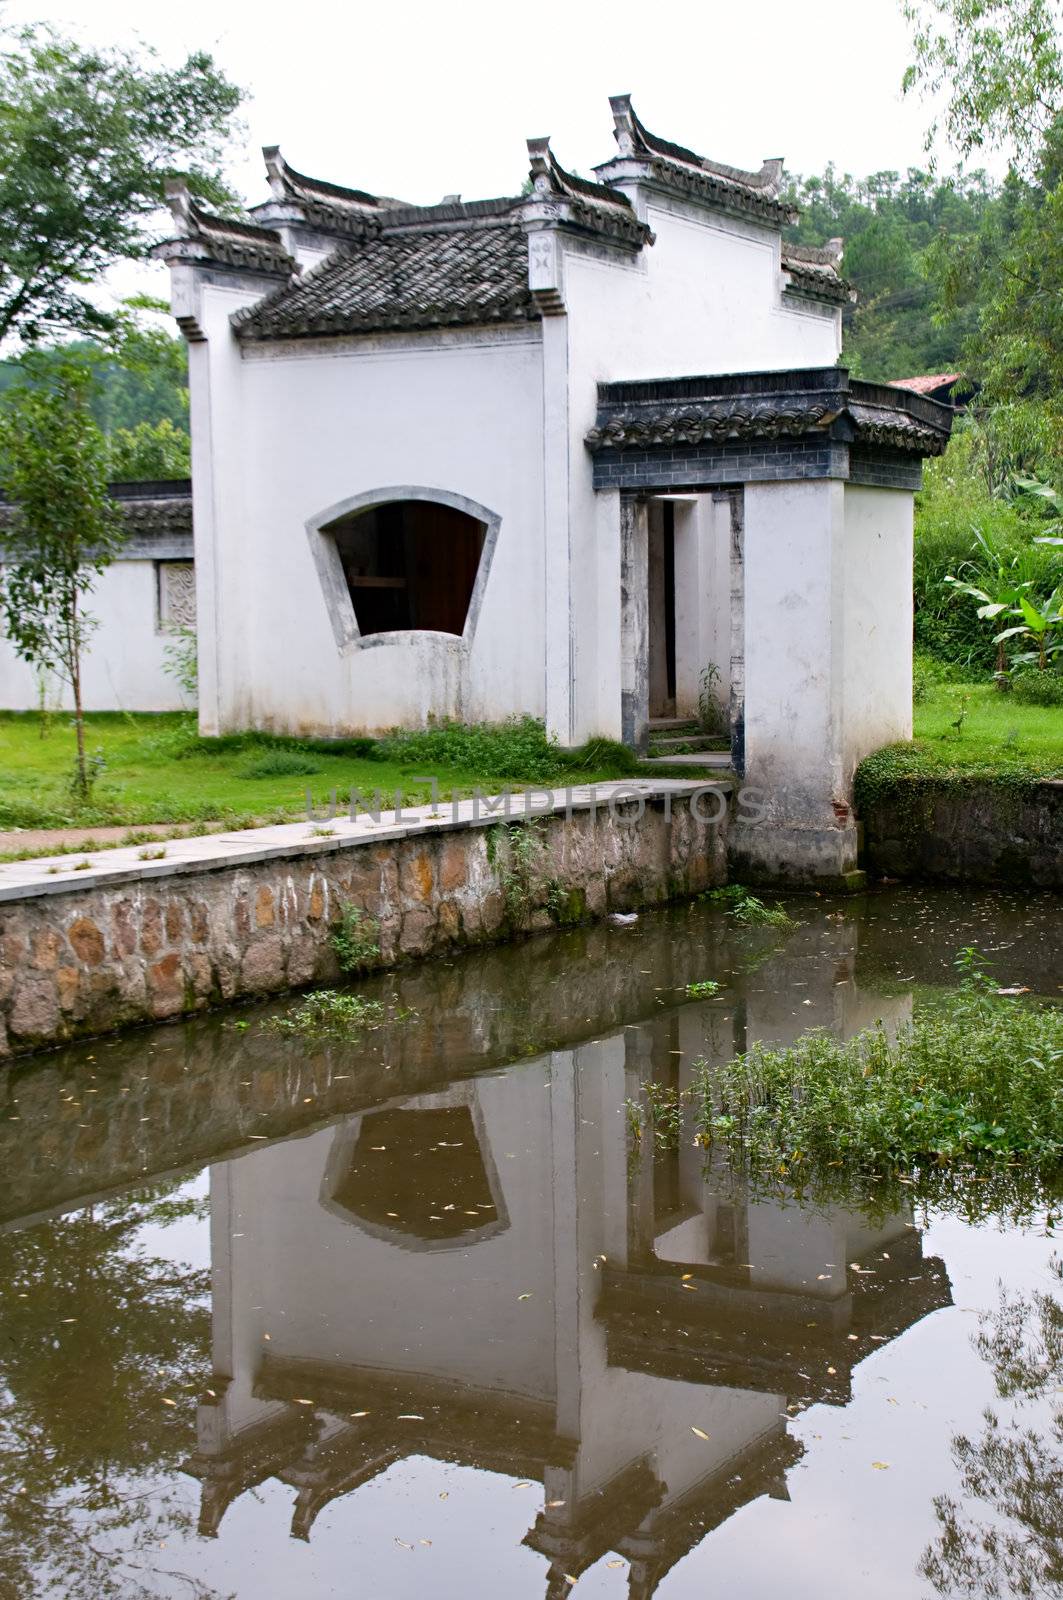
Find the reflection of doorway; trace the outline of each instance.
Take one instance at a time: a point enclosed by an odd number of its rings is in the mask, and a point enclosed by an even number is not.
[[[648,618],[649,718],[673,717],[676,711],[676,601],[675,578],[675,507],[673,501],[657,499],[650,502],[648,533]]]

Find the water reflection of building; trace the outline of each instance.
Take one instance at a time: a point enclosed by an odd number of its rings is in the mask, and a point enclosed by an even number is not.
[[[198,1451],[185,1467],[202,1481],[201,1533],[215,1534],[230,1503],[270,1475],[295,1490],[291,1534],[308,1540],[320,1511],[405,1456],[419,1454],[542,1482],[543,1505],[524,1541],[549,1559],[548,1595],[613,1549],[630,1562],[629,1594],[648,1597],[675,1562],[742,1504],[763,1494],[786,1498],[786,1471],[802,1453],[786,1419],[809,1402],[845,1403],[854,1366],[873,1349],[951,1298],[942,1262],[922,1257],[919,1233],[899,1214],[872,1225],[856,1214],[749,1202],[706,1174],[703,1155],[685,1139],[678,1150],[630,1162],[623,1103],[650,1074],[682,1085],[689,1062],[710,1043],[730,1052],[747,1022],[739,1007],[664,1011],[654,1024],[532,1060],[511,1070],[384,1106],[211,1169],[215,1381],[200,1410]]]

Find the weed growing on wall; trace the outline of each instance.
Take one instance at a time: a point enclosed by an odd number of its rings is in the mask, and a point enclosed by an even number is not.
[[[541,822],[529,821],[493,827],[487,832],[486,845],[488,863],[496,872],[503,899],[505,919],[514,930],[526,927],[536,909],[546,909],[555,922],[570,920],[570,895],[559,881],[545,873],[546,836]]]
[[[342,911],[339,926],[333,931],[330,941],[342,971],[349,973],[365,970],[376,962],[380,955],[378,923],[360,908],[353,905],[345,905]]]

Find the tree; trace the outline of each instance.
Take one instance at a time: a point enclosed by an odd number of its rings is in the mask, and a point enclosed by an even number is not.
[[[972,1343],[991,1370],[1000,1401],[1012,1403],[1012,1415],[1003,1420],[994,1408],[986,1408],[983,1432],[977,1441],[960,1434],[952,1440],[953,1459],[960,1477],[964,1503],[945,1493],[935,1498],[934,1507],[941,1528],[938,1537],[924,1552],[919,1571],[943,1595],[985,1598],[1063,1596],[1063,1413],[1053,1402],[1063,1380],[1063,1307],[1057,1295],[1038,1290],[1028,1296],[1008,1294],[1002,1286],[996,1311],[984,1317]],[[1034,1407],[1036,1426],[1020,1426],[1024,1406]],[[1058,1257],[1050,1265],[1057,1282],[1063,1277]]]
[[[115,430],[107,439],[110,478],[117,481],[184,478],[190,475],[190,441],[188,433],[164,418],[157,423],[141,422],[134,427]]]
[[[43,26],[8,33],[9,48],[0,54],[0,341],[13,334],[29,344],[56,330],[107,331],[116,319],[82,292],[120,258],[143,258],[155,241],[149,225],[161,208],[166,178],[185,173],[193,192],[218,205],[232,202],[220,171],[241,94],[205,53],[195,53],[173,71],[162,67],[152,52],[86,49]]]
[[[979,148],[1007,149],[1016,170],[1029,170],[1063,106],[1063,61],[1060,50],[1061,5],[1058,0],[905,0],[904,12],[912,26],[915,60],[904,75],[904,92],[916,90],[928,97],[946,97],[943,118],[934,117],[927,132],[928,149],[941,129],[964,158]]]
[[[83,605],[96,577],[111,563],[125,535],[107,491],[108,459],[106,440],[88,410],[93,375],[87,365],[72,360],[37,371],[30,367],[27,378],[8,393],[0,410],[0,485],[13,505],[14,516],[0,532],[0,551],[4,564],[0,584],[0,613],[16,655],[42,669],[55,671],[72,689],[77,748],[74,788],[80,799],[87,799],[91,785],[86,757],[82,697],[82,655],[95,623]]]
[[[905,88],[944,98],[944,112],[930,124],[929,142],[942,126],[950,141],[965,155],[977,148],[998,148],[1008,155],[1009,169],[999,203],[975,237],[959,240],[943,236],[935,247],[935,262],[946,308],[975,297],[980,307],[979,322],[966,348],[968,373],[981,382],[983,402],[1039,402],[1055,438],[1055,456],[1063,455],[1063,209],[1063,0],[908,0],[904,10],[913,24],[915,61],[906,74]]]
[[[208,1203],[171,1184],[127,1192],[90,1208],[0,1234],[0,1279],[5,1285],[3,1337],[0,1341],[0,1600],[40,1600],[60,1594],[70,1600],[222,1600],[213,1587],[180,1572],[180,1546],[194,1535],[194,1518],[175,1480],[181,1460],[193,1445],[192,1404],[210,1380],[210,1274],[151,1250],[162,1229],[181,1219],[209,1220]]]

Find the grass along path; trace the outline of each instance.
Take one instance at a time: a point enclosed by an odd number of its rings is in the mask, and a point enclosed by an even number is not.
[[[252,734],[201,741],[189,717],[178,714],[93,714],[87,718],[87,747],[99,767],[91,804],[78,807],[70,789],[74,747],[69,717],[55,714],[43,726],[37,714],[0,713],[0,830],[70,829],[72,843],[89,839],[94,827],[135,829],[152,824],[237,827],[304,815],[308,790],[316,808],[328,806],[333,790],[344,807],[353,788],[368,798],[379,789],[385,805],[393,805],[398,791],[411,806],[431,799],[429,784],[416,780],[435,775],[441,799],[540,783],[559,785],[614,780],[629,774],[634,764],[629,752],[604,740],[579,752],[564,752],[547,741],[541,727],[529,718],[494,728],[444,727],[383,740],[305,741]],[[113,843],[135,842],[119,835]]]

